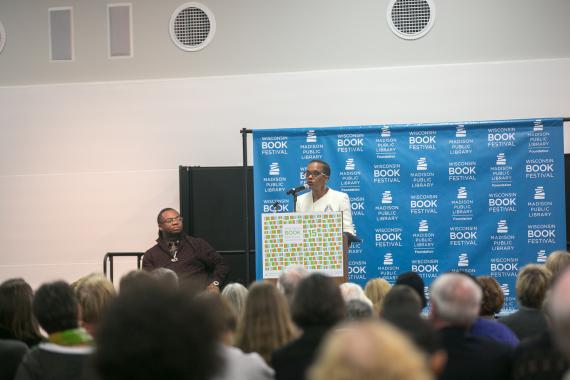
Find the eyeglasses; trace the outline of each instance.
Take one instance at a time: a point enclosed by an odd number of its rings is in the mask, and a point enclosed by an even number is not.
[[[305,177],[313,176],[312,177],[314,178],[324,174],[325,173],[323,173],[319,171],[310,171],[308,170],[304,172]]]
[[[163,223],[167,224],[171,224],[175,222],[176,221],[181,222],[183,221],[183,217],[179,216],[177,217],[165,219],[164,218]]]

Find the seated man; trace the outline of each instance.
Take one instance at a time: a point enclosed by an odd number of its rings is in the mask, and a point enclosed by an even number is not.
[[[442,344],[448,355],[448,363],[439,380],[486,379],[508,379],[510,374],[512,355],[512,347],[486,338],[469,335],[468,330],[478,316],[482,297],[482,290],[470,277],[456,273],[446,273],[436,279],[432,285],[430,294],[431,312],[431,320],[434,327],[439,330]]]
[[[93,350],[92,344],[92,338],[84,329],[79,327],[78,304],[72,289],[68,284],[62,281],[43,284],[36,292],[33,303],[33,311],[40,325],[48,334],[48,342],[41,343],[25,355],[16,374],[15,380],[42,379],[58,379],[62,380],[73,379],[88,378],[93,375],[88,360]]]
[[[174,270],[181,280],[190,280],[199,286],[218,292],[228,273],[228,267],[225,263],[223,257],[214,250],[205,240],[187,235],[183,230],[183,219],[177,211],[171,208],[165,208],[159,212],[157,219],[159,234],[156,245],[151,248],[144,254],[142,266],[144,270],[151,270],[162,267]]]

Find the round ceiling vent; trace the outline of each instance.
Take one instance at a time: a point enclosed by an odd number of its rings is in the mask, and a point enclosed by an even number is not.
[[[420,38],[430,31],[433,25],[435,17],[435,7],[432,0],[391,0],[388,7],[387,16],[388,23],[392,31],[399,37],[405,39],[416,39]]]
[[[0,53],[2,52],[5,45],[6,39],[6,34],[5,29],[1,21],[0,24]]]
[[[186,3],[177,8],[171,17],[170,24],[170,32],[171,38],[175,45],[181,49],[187,51],[196,51],[204,48],[210,43],[214,35],[215,29],[215,20],[211,11],[203,5],[198,3]]]

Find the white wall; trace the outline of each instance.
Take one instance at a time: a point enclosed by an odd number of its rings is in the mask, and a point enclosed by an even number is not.
[[[424,37],[415,41],[401,40],[390,31],[385,17],[390,0],[238,0],[198,0],[213,11],[217,26],[214,39],[208,47],[196,53],[183,52],[171,42],[168,31],[169,21],[173,11],[188,0],[132,0],[134,57],[130,59],[108,59],[106,5],[123,1],[116,0],[1,0],[0,5],[0,20],[6,28],[7,43],[0,57],[0,85],[128,80],[249,74],[336,69],[372,68],[396,66],[558,58],[570,58],[570,22],[570,0],[435,0],[435,21],[433,29]],[[73,6],[75,47],[75,62],[49,63],[48,7]]]
[[[91,271],[101,270],[103,254],[108,251],[142,251],[151,245],[156,233],[155,214],[162,207],[178,205],[178,165],[220,166],[241,164],[241,128],[277,128],[417,122],[428,122],[570,116],[570,58],[504,62],[322,71],[166,80],[0,87],[0,236],[3,242],[0,255],[0,280],[21,275],[34,286],[49,279],[62,278],[73,280]],[[120,265],[119,272],[135,265],[131,262]],[[566,133],[565,150],[569,151],[570,144]]]

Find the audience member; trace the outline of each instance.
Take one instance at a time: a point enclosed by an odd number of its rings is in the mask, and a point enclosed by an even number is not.
[[[447,354],[442,345],[439,337],[433,326],[426,320],[419,315],[405,314],[401,314],[396,318],[389,320],[389,322],[410,338],[415,344],[418,349],[423,352],[428,362],[428,366],[436,377],[442,374],[447,361]],[[419,297],[418,302],[419,305]]]
[[[274,370],[268,366],[261,356],[257,352],[245,353],[237,347],[233,347],[233,337],[236,331],[236,325],[237,321],[235,317],[234,312],[226,300],[218,294],[210,292],[204,292],[199,295],[199,299],[200,307],[210,311],[216,326],[215,330],[218,335],[218,350],[224,362],[223,366],[214,377],[213,380],[270,380],[274,379]]]
[[[370,321],[358,323],[349,324],[331,333],[324,343],[317,359],[310,371],[309,380],[368,380],[372,379],[395,380],[427,380],[433,378],[423,357],[407,338],[394,328],[378,321]]]
[[[19,380],[27,380],[54,379],[65,380],[79,379],[92,371],[89,365],[89,359],[93,349],[91,346],[92,338],[84,329],[79,327],[78,314],[79,306],[71,286],[62,280],[44,284],[37,290],[33,302],[33,311],[40,325],[48,334],[48,342],[41,343],[26,354],[19,367],[15,379]]]
[[[293,321],[304,331],[301,336],[283,347],[273,352],[272,359],[272,365],[276,372],[276,380],[302,380],[306,378],[306,371],[313,361],[317,350],[324,336],[332,327],[343,319],[345,311],[345,304],[338,286],[333,279],[323,274],[315,273],[303,279],[300,283],[293,299],[292,310]]]
[[[158,282],[168,287],[175,288],[179,286],[179,280],[178,276],[174,270],[163,267],[153,269],[150,273],[152,276],[158,280]]]
[[[365,286],[364,292],[368,299],[370,299],[373,305],[374,314],[379,317],[382,307],[382,303],[385,296],[391,288],[389,282],[382,278],[375,278],[368,281]]]
[[[21,341],[9,339],[0,339],[0,379],[5,380],[10,380],[14,379],[17,370],[23,357],[28,351],[27,345]]]
[[[98,347],[95,357],[95,364],[102,380],[150,380],[165,379],[210,380],[223,365],[218,352],[218,332],[216,331],[215,316],[196,299],[189,296],[178,289],[167,288],[151,282],[147,287],[139,286],[130,288],[125,292],[121,291],[118,297],[111,305],[100,327],[97,338]]]
[[[248,294],[247,288],[243,285],[239,283],[230,283],[224,287],[221,293],[222,298],[226,300],[230,306],[234,316],[239,324],[239,322],[243,316],[243,314]]]
[[[455,273],[446,273],[437,278],[432,285],[430,294],[431,310],[431,321],[435,328],[439,330],[442,343],[448,354],[448,363],[439,380],[484,379],[488,380],[497,379],[505,379],[509,377],[512,351],[508,345],[481,337],[472,336],[467,332],[479,314],[482,297],[482,292],[479,286],[470,278],[464,275]]]
[[[570,253],[566,251],[562,250],[558,250],[549,254],[549,255],[545,263],[546,268],[551,272],[553,279],[556,279],[561,272],[565,271],[566,268],[570,267]]]
[[[116,292],[113,285],[103,274],[93,273],[75,282],[73,286],[80,308],[81,326],[92,336],[96,336],[96,330],[104,314],[110,303],[116,296]]]
[[[305,267],[301,265],[289,265],[289,266],[285,268],[278,279],[277,286],[285,295],[290,306],[296,289],[298,285],[301,280],[309,275],[309,273]]]
[[[551,283],[551,272],[542,265],[530,264],[522,268],[518,275],[516,283],[517,298],[519,310],[512,314],[499,319],[499,321],[511,329],[517,336],[520,340],[540,334],[547,330],[546,321],[541,309],[546,293]]]
[[[550,294],[548,303],[549,315],[551,319],[554,339],[557,346],[565,357],[568,363],[570,360],[570,269],[567,268],[559,273]],[[570,380],[570,370],[564,376],[564,380]]]
[[[372,302],[366,296],[361,286],[355,283],[346,282],[340,285],[340,290],[345,303],[346,303],[352,300],[359,300],[364,302],[368,304],[372,307]]]
[[[269,365],[271,356],[273,351],[290,341],[298,335],[297,329],[291,319],[289,307],[285,297],[274,285],[268,282],[258,281],[251,285],[246,302],[245,310],[243,317],[238,326],[238,330],[236,336],[236,346],[247,353],[252,352],[258,352]]]
[[[151,272],[144,270],[132,270],[127,273],[121,277],[119,284],[119,292],[122,293],[128,291],[139,289],[145,289],[152,286],[156,286],[158,284],[158,280],[153,276],[152,277]]]
[[[552,327],[553,325],[549,297],[548,291],[543,306],[543,310],[548,326],[548,330],[539,335],[525,339],[517,347],[514,354],[512,374],[511,379],[516,380],[530,380],[534,379],[547,380],[560,380],[568,369],[568,361],[554,342],[552,335],[553,334]]]
[[[392,321],[401,317],[402,316],[419,316],[422,309],[422,301],[416,291],[408,285],[394,285],[385,296],[382,309],[381,316],[385,319]]]
[[[374,315],[373,309],[370,304],[359,299],[354,299],[346,302],[345,319],[347,321],[354,321],[364,319],[372,318]]]
[[[33,314],[32,308],[33,292],[32,288],[27,282],[20,278],[5,280],[0,286],[0,340],[8,339],[13,340],[18,340],[24,342],[28,347],[32,347],[44,340],[40,333],[37,322]]]
[[[470,329],[472,335],[485,337],[505,343],[515,348],[519,344],[519,339],[509,328],[495,320],[495,315],[499,313],[504,303],[504,296],[501,287],[495,279],[489,276],[478,276],[476,281],[482,290],[483,299],[480,310],[480,315]]]
[[[425,287],[423,279],[415,272],[411,271],[410,272],[406,272],[399,275],[396,280],[395,285],[408,285],[416,291],[420,298],[422,306],[422,309],[427,306],[427,302],[425,294]]]

